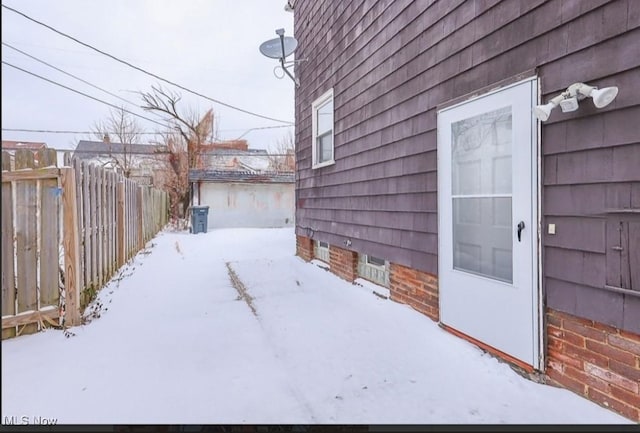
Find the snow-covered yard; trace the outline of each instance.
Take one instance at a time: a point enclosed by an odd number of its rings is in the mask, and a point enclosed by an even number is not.
[[[356,423],[474,424],[485,423],[631,423],[618,415],[568,391],[532,382],[516,374],[510,367],[438,327],[434,322],[408,307],[374,295],[372,284],[353,285],[295,256],[294,229],[226,229],[197,235],[165,231],[156,236],[146,254],[141,253],[101,292],[93,311],[101,316],[71,331],[76,334],[67,338],[61,331],[51,330],[2,342],[2,420],[35,421],[38,416],[60,423],[121,424],[134,423],[205,424],[242,423],[311,424]]]

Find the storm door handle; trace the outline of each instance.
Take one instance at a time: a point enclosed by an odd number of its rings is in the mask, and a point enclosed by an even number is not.
[[[525,227],[525,223],[522,221],[520,221],[517,226],[517,233],[518,241],[521,242],[521,235],[522,231]]]

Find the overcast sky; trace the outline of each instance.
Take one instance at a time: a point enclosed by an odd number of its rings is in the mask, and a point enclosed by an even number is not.
[[[55,0],[3,0],[2,3],[85,43],[170,81],[219,101],[268,117],[294,122],[294,84],[287,76],[280,80],[274,76],[274,69],[279,63],[262,55],[257,48],[263,42],[277,37],[275,30],[284,27],[286,36],[293,36],[293,14],[284,10],[285,0]],[[160,84],[183,95],[179,106],[183,111],[195,110],[203,114],[211,107],[217,116],[219,134],[222,139],[246,138],[251,148],[273,148],[293,127],[246,131],[252,128],[284,124],[240,112],[176,88],[90,49],[3,7],[2,12],[2,140],[44,141],[52,148],[73,148],[79,140],[91,138],[88,134],[68,134],[16,132],[5,129],[28,129],[92,131],[96,122],[109,117],[110,107],[8,66],[5,62],[110,103],[152,119],[159,117],[140,109],[141,99],[136,92],[152,90],[150,86]],[[132,105],[66,75],[5,45],[13,47],[136,104]],[[146,132],[154,132],[163,128],[146,120],[135,118]],[[142,141],[148,142],[154,136],[145,135]]]

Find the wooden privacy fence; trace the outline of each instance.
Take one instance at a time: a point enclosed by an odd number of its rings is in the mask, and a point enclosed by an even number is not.
[[[166,193],[147,186],[142,186],[109,170],[74,159],[70,167],[56,167],[56,153],[52,150],[33,152],[18,149],[15,156],[15,170],[12,170],[8,153],[2,153],[2,338],[36,332],[47,323],[58,326],[79,324],[82,311],[98,290],[168,222],[168,198]]]
[[[109,170],[76,159],[70,161],[75,173],[80,243],[81,285],[84,289],[81,298],[81,307],[84,308],[97,292],[113,275],[115,271],[139,251],[168,221],[168,197],[166,193],[147,186],[140,185]]]

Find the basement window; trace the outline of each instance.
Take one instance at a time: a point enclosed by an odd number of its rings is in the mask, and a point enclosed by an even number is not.
[[[358,263],[358,276],[385,287],[389,287],[389,263],[383,259],[373,256],[360,253]]]
[[[333,89],[330,89],[312,103],[312,136],[313,140],[312,147],[312,168],[318,168],[333,164],[335,163],[334,158],[334,112]]]
[[[326,263],[329,263],[330,259],[329,258],[329,244],[326,242],[319,241],[315,241],[314,246],[314,257]]]

